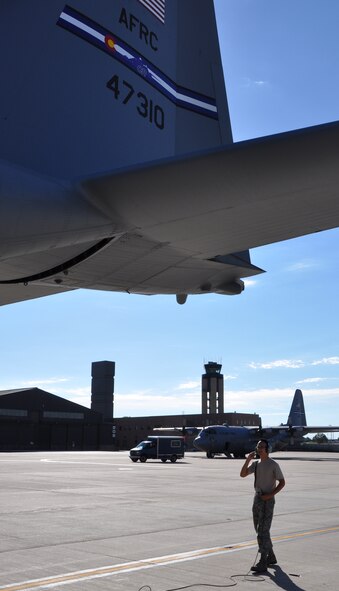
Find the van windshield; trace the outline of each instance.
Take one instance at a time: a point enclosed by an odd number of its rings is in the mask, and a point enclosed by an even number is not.
[[[152,442],[148,441],[143,441],[139,443],[136,447],[136,449],[144,449],[144,448],[152,446]]]

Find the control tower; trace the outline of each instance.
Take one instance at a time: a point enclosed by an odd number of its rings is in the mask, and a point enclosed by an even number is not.
[[[221,371],[222,365],[218,363],[209,361],[208,363],[204,365],[206,373],[202,375],[202,414],[217,414],[224,413],[224,376],[220,373]]]

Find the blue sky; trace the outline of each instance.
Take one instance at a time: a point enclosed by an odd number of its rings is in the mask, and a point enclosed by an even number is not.
[[[201,409],[200,381],[204,363],[210,360],[222,362],[225,379],[225,411],[258,412],[266,424],[277,424],[286,420],[295,388],[302,388],[309,425],[339,425],[339,391],[338,304],[339,298],[338,259],[339,229],[314,235],[256,249],[251,254],[253,263],[268,272],[246,283],[246,290],[241,296],[227,297],[212,295],[190,297],[184,306],[177,306],[174,297],[164,296],[145,297],[122,294],[81,291],[0,308],[1,332],[0,389],[37,386],[86,406],[90,405],[91,361],[112,360],[116,361],[115,416],[165,414],[199,413]],[[221,47],[234,139],[238,141],[332,121],[339,119],[338,31],[339,7],[337,0],[215,0]]]

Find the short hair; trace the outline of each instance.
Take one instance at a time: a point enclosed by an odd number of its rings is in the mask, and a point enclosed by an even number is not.
[[[259,440],[264,443],[266,447],[266,453],[269,453],[269,444],[268,440],[264,439]]]
[[[264,439],[261,439],[257,442],[256,447],[258,447],[259,443],[260,443],[264,444],[266,453],[268,454],[270,450],[270,446],[268,440]],[[261,445],[260,447],[262,447]]]

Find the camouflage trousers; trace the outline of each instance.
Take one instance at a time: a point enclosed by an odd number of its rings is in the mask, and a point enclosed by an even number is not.
[[[254,527],[257,534],[257,539],[259,551],[263,557],[266,557],[268,553],[272,550],[272,543],[270,535],[270,529],[273,517],[275,501],[274,497],[266,501],[261,500],[261,496],[255,493],[252,510]]]

